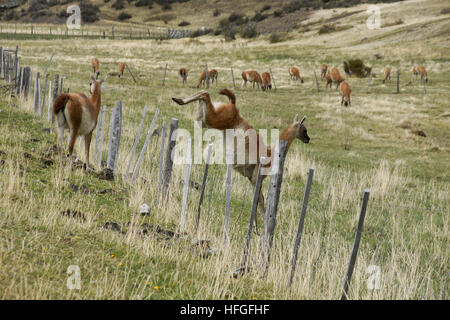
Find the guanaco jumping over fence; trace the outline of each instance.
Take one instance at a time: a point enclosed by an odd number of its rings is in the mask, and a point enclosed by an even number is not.
[[[383,83],[385,83],[389,78],[389,82],[391,79],[391,75],[390,77],[391,71],[391,67],[387,66],[386,65],[384,72],[384,76]]]
[[[263,72],[261,76],[262,78],[263,86],[264,90],[271,90],[272,87],[271,82],[271,77],[269,72]]]
[[[245,87],[246,87],[247,82],[253,83],[252,84],[252,88],[254,88],[256,82],[258,88],[260,88],[264,91],[263,80],[261,76],[257,71],[253,70],[248,70],[241,73],[243,79],[242,86]]]
[[[104,80],[98,81],[91,75],[91,99],[82,93],[64,93],[57,97],[53,105],[53,111],[56,121],[56,132],[58,144],[58,150],[60,158],[60,162],[62,165],[62,151],[64,136],[64,130],[69,129],[70,136],[68,149],[70,157],[72,156],[75,142],[78,136],[84,136],[86,163],[86,169],[89,169],[89,150],[93,132],[97,124],[97,120],[101,104],[101,86]]]
[[[350,86],[346,81],[342,81],[339,86],[339,89],[341,97],[341,105],[344,104],[345,106],[349,106],[351,104],[350,99],[351,90]]]
[[[412,70],[414,82],[416,79],[418,74],[419,75],[420,75],[422,80],[425,80],[425,82],[428,82],[428,79],[427,72],[424,66],[422,65],[416,65],[418,66],[414,66]]]
[[[253,186],[256,184],[258,167],[262,155],[268,160],[263,164],[265,168],[270,168],[272,163],[272,149],[264,144],[261,136],[254,131],[249,131],[254,129],[240,114],[236,106],[236,98],[233,92],[227,89],[222,89],[219,94],[226,95],[229,99],[229,103],[212,102],[209,94],[206,90],[201,91],[194,95],[183,99],[177,98],[172,98],[177,104],[182,105],[197,101],[197,107],[196,120],[201,121],[206,127],[221,130],[225,136],[225,129],[240,129],[244,135],[245,143],[245,163],[241,164],[234,163],[233,168],[250,181]],[[310,139],[304,124],[306,117],[298,122],[298,115],[296,115],[293,122],[281,134],[280,139],[288,141],[287,151],[294,139],[298,139],[305,143],[309,143]],[[259,189],[258,202],[260,209],[263,215],[265,211],[264,202],[264,197],[261,189]],[[250,145],[250,139],[253,133],[254,141],[258,147],[253,149]],[[234,143],[234,160],[241,150],[237,150],[237,145]],[[255,159],[255,163],[250,163],[249,159]],[[257,220],[255,217],[255,225],[257,229]],[[264,179],[266,175],[261,176]],[[249,154],[256,152],[256,154]]]
[[[212,69],[208,71],[209,75],[209,79],[211,82],[212,85],[215,81],[217,86],[217,83],[218,72],[216,69]],[[198,89],[203,84],[204,87],[206,87],[206,72],[207,71],[203,70],[200,76],[199,81],[197,87]]]
[[[120,62],[119,65],[119,78],[123,78],[123,73],[125,68],[125,64],[124,62]]]
[[[186,69],[184,68],[180,68],[178,71],[178,73],[183,85],[185,84],[187,80],[187,76],[188,74]]]
[[[96,79],[98,79],[98,77],[100,74],[99,65],[99,61],[96,57],[92,58],[91,63],[93,70],[95,78]]]
[[[302,84],[304,81],[302,77],[300,76],[300,72],[298,68],[294,66],[293,66],[287,70],[290,76],[291,80],[300,80]]]
[[[321,80],[323,80],[326,76],[328,68],[329,67],[325,64],[322,64],[321,67]]]

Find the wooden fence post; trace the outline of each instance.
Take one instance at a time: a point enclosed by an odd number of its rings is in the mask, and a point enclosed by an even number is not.
[[[370,74],[368,82],[366,89],[366,93],[370,92],[369,91],[369,88],[371,84],[372,78],[372,72],[370,72]]]
[[[231,68],[231,73],[233,82],[233,86],[235,90],[236,89],[235,78],[234,77],[233,68]]]
[[[48,67],[50,66],[52,59],[54,55],[53,51],[51,55],[51,56],[44,70],[44,74],[47,74]]]
[[[370,189],[365,189],[364,192],[363,200],[359,218],[358,224],[355,236],[354,244],[352,250],[351,255],[346,274],[344,281],[343,290],[341,300],[347,300],[347,295],[349,287],[356,260],[363,228],[364,221],[366,213],[367,205],[369,198]]]
[[[282,182],[284,165],[287,147],[287,140],[278,140],[278,141],[275,147],[275,151],[272,164],[272,175],[270,181],[266,211],[264,217],[264,223],[263,232],[261,238],[260,263],[263,273],[263,277],[266,278],[270,262],[270,254],[273,243],[273,239],[276,223],[276,219],[279,200]]]
[[[397,93],[400,93],[400,70],[397,70],[397,84],[396,82],[397,86]]]
[[[165,142],[166,126],[166,122],[164,121],[162,126],[161,133],[161,137],[160,156],[159,166],[158,181],[158,192],[156,202],[157,206],[159,203],[160,197],[161,195],[163,174],[163,170],[164,150]]]
[[[197,215],[195,227],[195,232],[197,233],[199,225],[201,213],[201,209],[203,201],[205,190],[208,173],[210,162],[212,148],[213,144],[209,144],[208,146],[207,157],[205,167],[202,184],[199,202],[197,210]]]
[[[14,54],[14,62],[13,69],[15,85],[17,86],[18,70],[19,63],[18,58],[18,47],[17,45]]]
[[[121,101],[117,101],[113,109],[111,117],[109,135],[109,143],[107,163],[107,168],[111,170],[114,173],[116,169],[119,155],[120,140],[121,136],[122,118],[122,105]]]
[[[34,92],[34,104],[33,102],[34,108],[34,112],[37,113],[39,112],[40,93],[40,74],[41,73],[37,72],[35,81]]]
[[[99,171],[101,168],[102,152],[103,148],[102,147],[103,143],[104,129],[106,110],[106,106],[104,105],[102,109],[101,127],[100,132],[100,137],[98,153],[97,158],[97,167]]]
[[[135,153],[139,140],[143,126],[146,115],[147,109],[147,105],[145,105],[144,108],[141,119],[137,134],[136,135],[129,161],[125,174],[125,177],[128,178],[130,173],[131,164],[132,164]]]
[[[148,144],[154,129],[155,124],[159,114],[160,109],[158,107],[155,112],[155,114],[150,127],[147,134],[145,141],[140,153],[138,160],[134,169],[133,174],[131,179],[131,183],[132,185],[137,177],[137,174],[139,170],[141,163],[143,160]]]
[[[224,247],[225,249],[228,245],[229,239],[229,222],[230,212],[231,190],[231,178],[233,162],[233,153],[227,153],[227,168],[226,189],[226,202],[225,211],[224,232]]]
[[[54,102],[58,96],[59,88],[59,74],[55,74],[55,76],[53,84],[54,88],[53,89],[53,94],[52,103],[54,103]],[[54,121],[54,116],[52,112],[51,119],[52,124]]]
[[[271,74],[271,78],[273,82],[274,86],[275,91],[277,88],[275,81],[275,79],[272,72],[271,68],[269,68],[270,74]]]
[[[66,77],[65,76],[61,76],[60,86],[59,91],[59,95],[61,95],[63,91],[63,82]]]
[[[3,72],[4,74],[4,63],[3,52],[4,54],[3,50],[3,47],[0,47],[0,77]]]
[[[162,84],[162,86],[165,86],[165,81],[167,68],[167,64],[166,62],[165,66],[163,79]]]
[[[185,175],[183,190],[182,209],[181,217],[180,222],[180,227],[179,225],[180,232],[183,232],[185,227],[186,217],[187,202],[188,198],[189,187],[190,171],[192,158],[191,155],[191,151],[192,141],[190,137],[187,142],[186,162]]]
[[[47,91],[48,79],[49,75],[47,74],[45,74],[45,82],[42,97],[42,101],[40,111],[40,116],[43,116],[43,113],[45,105],[45,99]]]
[[[51,114],[51,110],[52,98],[51,94],[52,90],[52,81],[49,81],[48,99],[48,113],[47,118],[48,122],[51,122],[52,117]]]
[[[176,143],[178,124],[178,119],[172,117],[170,125],[170,129],[168,138],[169,138],[165,161],[164,177],[162,189],[162,197],[163,201],[168,200],[168,191],[171,178],[173,165],[172,152],[174,150]]]
[[[5,80],[6,82],[10,82],[10,65],[11,57],[9,53],[7,51],[6,59],[5,76]]]
[[[23,79],[22,84],[23,88],[22,86],[23,97],[28,97],[30,90],[30,85],[29,81],[30,77],[31,69],[30,67],[24,67],[22,72],[23,72],[22,76],[21,76]]]
[[[310,168],[309,170],[307,182],[305,189],[303,200],[302,208],[297,231],[296,238],[294,243],[293,252],[291,260],[291,270],[287,286],[288,288],[291,287],[295,271],[297,260],[299,247],[302,235],[304,224],[309,197],[312,181],[314,173],[314,169]]]

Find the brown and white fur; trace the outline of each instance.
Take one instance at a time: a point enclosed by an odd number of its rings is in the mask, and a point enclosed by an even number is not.
[[[101,86],[104,80],[98,81],[93,77],[91,77],[91,99],[84,94],[80,93],[68,93],[62,94],[56,98],[53,107],[53,111],[56,121],[56,131],[58,144],[58,148],[61,164],[62,162],[62,149],[64,137],[64,130],[69,128],[69,144],[68,146],[69,156],[72,156],[75,142],[78,136],[84,136],[86,161],[86,168],[89,168],[89,150],[93,131],[96,126],[101,103]]]
[[[427,72],[424,66],[420,65],[416,65],[418,66],[414,66],[412,70],[414,82],[416,79],[418,74],[419,75],[420,73],[421,79],[425,80],[425,82],[428,82],[428,79]]]
[[[271,82],[271,77],[269,72],[263,72],[261,75],[263,83],[263,86],[264,90],[271,90],[272,87]]]
[[[248,130],[254,129],[244,118],[240,116],[239,111],[236,106],[236,98],[232,91],[224,89],[219,92],[229,98],[229,103],[222,103],[212,102],[208,91],[201,91],[194,95],[184,99],[176,98],[172,98],[177,104],[182,105],[197,101],[197,109],[196,120],[201,120],[206,127],[221,130],[225,133],[225,129],[241,129],[244,133]],[[252,185],[256,185],[257,175],[257,169],[262,155],[268,158],[263,167],[270,168],[272,161],[272,155],[270,147],[265,146],[261,136],[257,133],[256,142],[258,147],[256,151],[257,153],[256,157],[250,155],[250,139],[248,135],[245,135],[245,154],[246,164],[233,164],[233,169],[237,170],[240,174],[248,178]],[[297,115],[294,119],[293,123],[286,128],[281,134],[280,139],[288,141],[288,150],[293,140],[297,138],[308,144],[310,139],[307,133],[307,130],[304,124],[306,117],[299,123]],[[262,215],[265,211],[264,202],[264,197],[260,188],[258,202]],[[257,163],[249,163],[248,159],[257,159]],[[237,150],[237,146],[235,143],[234,158],[236,158]],[[255,217],[255,227],[257,224]],[[261,176],[264,179],[266,175]]]
[[[253,83],[252,84],[252,88],[254,88],[256,82],[258,88],[260,88],[263,90],[264,90],[263,81],[261,76],[257,71],[253,70],[249,70],[248,71],[244,71],[241,75],[243,79],[242,86],[245,87],[246,87],[247,82]]]
[[[123,74],[125,67],[125,63],[121,62],[119,64],[119,78],[123,78]]]
[[[302,77],[300,76],[300,72],[298,68],[294,66],[293,66],[287,70],[290,76],[291,80],[300,80],[302,84],[304,81]]]
[[[342,81],[339,86],[339,89],[341,97],[341,105],[344,104],[345,106],[349,106],[351,104],[350,99],[351,90],[350,86],[346,81]]]
[[[326,76],[328,68],[329,67],[325,64],[322,64],[321,67],[321,79],[323,80]]]
[[[95,78],[96,80],[100,74],[99,64],[99,60],[98,59],[94,57],[93,59],[92,57],[91,63],[93,70]]]
[[[345,80],[341,75],[339,71],[336,67],[334,67],[330,69],[329,73],[331,81],[335,84],[336,84],[336,90],[337,90],[341,82],[342,82]],[[330,83],[330,87],[331,89],[331,85]]]
[[[217,86],[217,79],[218,73],[216,69],[212,69],[208,71],[209,75],[209,79],[211,82],[212,85],[215,81]],[[206,72],[207,71],[203,70],[200,76],[199,81],[197,87],[199,89],[202,84],[205,88],[206,86]]]
[[[186,69],[184,68],[180,68],[178,71],[178,73],[183,85],[185,84],[187,80],[187,76],[188,74]]]
[[[385,83],[388,79],[390,82],[391,78],[391,75],[390,77],[391,71],[391,67],[387,66],[386,65],[384,72],[384,76],[383,83]]]

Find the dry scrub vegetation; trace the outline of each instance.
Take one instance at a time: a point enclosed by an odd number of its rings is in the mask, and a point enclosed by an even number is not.
[[[57,160],[50,148],[57,142],[53,134],[42,130],[51,126],[32,112],[31,102],[1,94],[0,107],[0,298],[60,299],[339,299],[354,236],[363,190],[369,187],[371,192],[361,245],[350,291],[351,299],[439,299],[443,297],[448,272],[450,121],[448,116],[449,86],[449,48],[444,36],[423,41],[392,41],[391,31],[365,31],[361,13],[350,17],[359,38],[368,38],[363,46],[353,37],[336,39],[337,32],[317,37],[316,33],[269,46],[265,39],[249,42],[239,39],[230,44],[207,36],[198,40],[144,41],[3,41],[4,48],[18,45],[22,66],[29,65],[34,72],[43,70],[52,51],[56,53],[49,71],[51,80],[56,72],[66,76],[65,84],[73,92],[88,92],[90,59],[98,56],[103,76],[117,71],[119,61],[126,61],[138,81],[135,85],[127,73],[123,79],[111,76],[106,80],[102,101],[110,111],[115,101],[122,100],[124,120],[117,172],[125,172],[144,104],[149,106],[144,133],[157,107],[161,109],[158,126],[174,117],[180,120],[179,127],[193,131],[194,106],[178,106],[171,102],[171,97],[186,96],[196,92],[196,81],[205,63],[219,71],[219,86],[209,89],[214,99],[221,99],[217,89],[232,86],[230,69],[232,65],[238,84],[241,71],[251,68],[262,71],[272,68],[278,90],[268,93],[240,87],[236,90],[239,112],[257,129],[285,128],[296,114],[306,115],[310,145],[294,142],[287,156],[271,263],[267,280],[260,279],[254,271],[235,280],[230,273],[240,265],[252,195],[251,185],[234,171],[232,178],[230,247],[222,248],[225,205],[225,166],[211,166],[199,232],[195,235],[194,228],[199,192],[191,188],[189,192],[186,233],[173,236],[150,229],[143,233],[143,224],[158,225],[165,230],[176,231],[181,212],[183,165],[174,166],[170,201],[163,207],[155,206],[160,137],[153,136],[137,181],[132,187],[119,177],[113,182],[98,179],[94,174],[56,164],[44,165],[41,159],[46,154]],[[366,94],[367,79],[348,78],[352,91],[352,107],[341,107],[336,89],[316,90],[313,71],[319,76],[319,65],[324,62],[341,70],[343,60],[359,57],[378,75]],[[290,291],[286,287],[290,256],[298,222],[307,171],[311,166],[316,169],[294,283]],[[419,81],[410,84],[412,65],[422,63],[428,68],[430,79],[425,96]],[[395,80],[382,84],[381,74],[386,64],[401,69],[401,94],[395,94]],[[376,264],[381,268],[381,288],[373,291],[367,288],[367,267]],[[81,290],[69,290],[66,286],[69,265],[78,265],[81,270]],[[290,82],[287,70],[289,65],[297,65],[305,80],[304,84]],[[409,13],[417,11],[417,3],[406,2],[400,28],[409,26]],[[258,258],[259,238],[253,235],[250,264],[254,268]],[[189,70],[188,85],[182,86],[175,71],[182,66]],[[191,180],[201,182],[203,165],[192,165]],[[141,217],[137,208],[144,202],[151,205],[151,215]],[[106,222],[117,222],[123,232],[101,229]],[[422,16],[433,15],[439,1],[431,1],[431,11],[421,10]],[[161,84],[166,61],[169,72],[164,89]],[[210,240],[209,247],[199,246],[195,240]],[[426,137],[415,135],[410,129],[425,131]],[[83,161],[83,144],[77,144],[76,148]],[[437,21],[430,28],[445,27],[445,23]],[[67,210],[78,211],[74,216],[61,214]],[[374,59],[376,52],[383,58]]]

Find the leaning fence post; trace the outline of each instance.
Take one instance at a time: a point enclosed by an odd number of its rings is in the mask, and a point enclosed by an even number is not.
[[[125,66],[130,74],[134,82],[135,84],[136,82],[136,80],[130,69],[131,68],[129,68],[127,63],[125,63]]]
[[[231,179],[233,160],[233,153],[227,153],[227,168],[226,189],[226,202],[225,211],[224,232],[224,247],[226,248],[228,244],[229,240],[229,222],[230,212],[231,190]]]
[[[3,47],[0,47],[0,77],[1,75],[4,71],[4,65],[3,60],[4,62],[3,55]]]
[[[153,119],[151,123],[151,125],[149,129],[143,146],[140,153],[138,160],[134,169],[133,174],[131,180],[131,184],[133,184],[137,176],[141,163],[143,159],[150,139],[153,132],[156,121],[159,114],[160,109],[158,108],[157,108]]]
[[[316,74],[315,69],[314,72],[315,81],[318,92],[320,92],[319,84]]]
[[[162,84],[162,86],[165,86],[165,81],[167,69],[167,64],[166,62],[165,66],[163,79]]]
[[[274,76],[273,76],[271,68],[269,68],[269,69],[271,76],[272,82],[273,80],[274,88],[276,91],[277,87],[276,85]]]
[[[50,58],[44,70],[44,74],[47,74],[48,67],[50,66],[52,59],[54,55],[54,53],[52,53]]]
[[[305,189],[303,200],[302,208],[297,231],[296,238],[294,243],[293,252],[291,260],[291,270],[287,286],[289,288],[292,284],[293,279],[295,271],[297,260],[299,247],[302,235],[305,218],[309,197],[312,181],[314,173],[314,169],[310,168],[309,170],[307,182]]]
[[[195,232],[199,231],[198,230],[200,220],[201,212],[201,208],[203,201],[206,184],[208,173],[210,162],[212,148],[213,144],[209,144],[208,146],[207,157],[205,167],[202,184],[201,189],[200,197],[197,211],[197,215],[195,227]]]
[[[188,196],[189,188],[190,169],[191,167],[191,149],[192,141],[190,137],[187,142],[186,162],[185,175],[183,190],[182,210],[180,222],[180,232],[184,231],[186,219],[186,212]]]
[[[172,173],[173,163],[172,153],[175,147],[176,143],[178,124],[178,119],[172,117],[170,125],[170,129],[168,139],[169,137],[168,145],[166,153],[165,161],[164,178],[162,190],[162,199],[167,201],[168,197],[168,191],[169,185],[171,178]]]
[[[233,83],[234,89],[236,89],[236,87],[234,75],[233,68],[231,68],[231,72]]]
[[[119,151],[121,134],[122,118],[122,105],[121,101],[117,101],[113,109],[111,117],[109,135],[109,143],[107,163],[107,168],[111,170],[114,173],[117,166]]]
[[[106,110],[106,106],[104,105],[102,109],[101,125],[100,132],[100,137],[98,153],[97,158],[97,167],[100,171],[101,166],[102,154],[102,148],[104,132],[104,127]]]
[[[163,167],[164,151],[165,141],[166,127],[166,123],[164,120],[161,131],[161,136],[160,155],[159,167],[158,180],[158,192],[157,196],[156,203],[158,206],[160,198],[162,186],[163,172]]]
[[[54,102],[58,96],[59,88],[59,74],[55,74],[55,78],[53,84],[54,85],[53,92],[53,98],[52,100],[54,104]],[[51,119],[52,124],[54,121],[54,116],[52,112]]]
[[[364,193],[363,200],[356,232],[354,242],[346,274],[344,281],[343,290],[341,300],[347,300],[347,295],[349,287],[357,256],[360,241],[363,229],[363,226],[366,213],[367,205],[369,197],[370,190],[365,188]]]
[[[63,82],[66,77],[65,76],[61,76],[61,80],[60,84],[59,95],[61,95],[63,91]]]
[[[262,181],[262,174],[261,169],[267,159],[265,157],[261,157],[260,162],[258,166],[257,180],[255,185],[253,198],[251,211],[249,224],[247,232],[246,241],[244,248],[243,259],[241,266],[241,272],[246,272],[247,259],[250,246],[251,236],[253,225],[255,218],[259,199],[259,195],[261,187]]]
[[[261,238],[260,261],[264,279],[267,275],[270,261],[270,255],[273,242],[274,231],[275,229],[277,212],[282,182],[284,165],[287,147],[287,140],[278,140],[276,145],[272,163],[272,172],[267,200],[267,205],[264,220],[263,232]]]
[[[37,72],[35,80],[34,93],[34,112],[37,113],[39,112],[40,92],[40,74],[41,73]]]
[[[147,105],[145,105],[144,108],[141,119],[137,134],[135,139],[128,165],[125,174],[125,176],[127,179],[130,173],[131,164],[132,164],[135,153],[139,140],[143,126],[146,115],[147,109]]]
[[[29,93],[30,89],[30,81],[29,83],[30,78],[31,68],[29,67],[24,67],[22,73],[23,71],[23,75],[20,77],[23,77],[23,83],[22,81],[23,89],[22,87],[23,97],[28,98]]]

